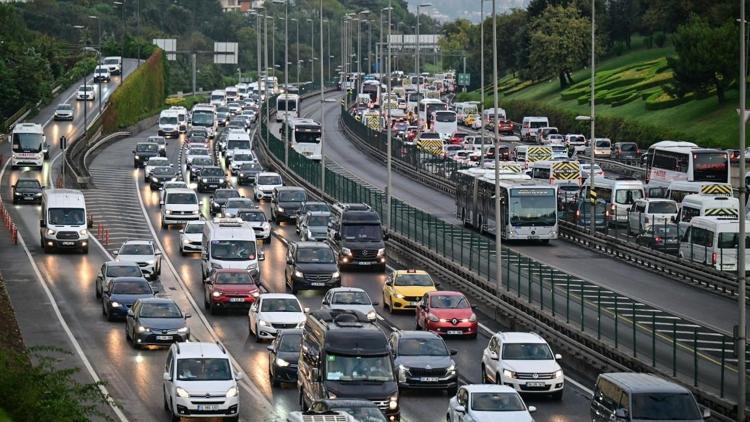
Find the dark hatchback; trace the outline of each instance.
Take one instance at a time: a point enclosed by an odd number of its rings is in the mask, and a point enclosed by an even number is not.
[[[619,161],[628,162],[635,162],[639,159],[640,151],[638,145],[634,142],[617,142],[612,145],[612,151],[611,158]]]
[[[220,212],[222,208],[226,203],[228,199],[233,198],[241,198],[240,192],[234,189],[226,188],[215,189],[215,193],[211,196],[209,201],[210,205],[210,212],[212,216]]]
[[[297,379],[298,363],[302,340],[302,329],[280,330],[277,336],[267,348],[269,352],[269,376],[272,386],[278,386],[282,383],[296,383]]]
[[[176,342],[184,342],[189,340],[191,334],[186,322],[191,314],[184,314],[173,299],[150,297],[137,300],[127,312],[126,321],[126,338],[135,349],[148,345],[166,345]]]
[[[299,187],[291,187],[283,186],[274,188],[272,199],[272,220],[276,222],[295,220],[298,216],[298,211],[302,205],[307,199],[307,195],[304,189]]]
[[[22,202],[37,203],[41,203],[44,188],[38,180],[34,178],[19,178],[12,187],[13,202],[14,204]]]
[[[210,167],[215,166],[214,161],[211,157],[207,156],[202,156],[193,158],[192,162],[186,165],[186,169],[190,177],[198,177],[202,169],[206,167]]]
[[[133,168],[143,168],[148,160],[152,157],[159,156],[159,145],[155,143],[151,142],[141,142],[136,145],[136,148],[132,151],[133,155]]]
[[[294,293],[302,289],[327,289],[341,286],[341,278],[333,251],[327,243],[321,242],[297,242],[290,245],[288,249],[285,273],[286,286]]]
[[[177,179],[177,170],[173,167],[156,167],[151,171],[150,176],[148,181],[151,189],[153,190],[157,190],[162,188],[165,182],[172,181]]]
[[[577,225],[585,228],[590,227],[591,223],[592,206],[588,200],[584,199],[579,199],[576,206],[576,210],[574,218]],[[607,219],[608,215],[607,208],[607,203],[600,199],[594,207],[593,205],[593,212],[595,216],[595,226],[597,230],[605,230],[607,226]]]
[[[258,173],[263,172],[263,170],[259,163],[253,162],[249,163],[244,163],[238,168],[237,179],[238,184],[241,185],[249,183],[254,183]]]
[[[110,322],[118,318],[125,318],[129,309],[138,299],[153,297],[156,292],[150,285],[146,279],[142,277],[119,277],[111,280],[104,288],[102,292],[102,313]]]
[[[223,169],[217,166],[206,166],[200,169],[200,173],[197,177],[197,191],[200,193],[214,190],[228,186],[228,180]]]
[[[676,224],[658,224],[637,236],[636,241],[639,245],[645,246],[666,253],[677,255],[680,246],[679,229]]]
[[[454,361],[451,356],[457,353],[448,349],[443,339],[436,334],[425,331],[400,331],[392,333],[390,341],[395,366],[398,372],[399,389],[437,389],[448,390],[449,395],[454,395],[458,386],[458,377]]]

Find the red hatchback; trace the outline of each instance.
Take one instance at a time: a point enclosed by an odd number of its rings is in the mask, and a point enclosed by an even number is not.
[[[465,133],[455,132],[450,139],[450,144],[455,145],[461,145],[465,142],[465,137],[469,134]]]
[[[425,294],[416,310],[416,324],[418,330],[427,330],[440,335],[459,335],[473,338],[477,337],[478,327],[477,318],[468,300],[462,293],[453,291],[433,291]]]
[[[260,290],[256,280],[248,271],[241,269],[218,269],[213,271],[211,275],[204,281],[204,302],[205,308],[213,314],[220,309],[237,308],[249,308],[255,301],[260,294]]]

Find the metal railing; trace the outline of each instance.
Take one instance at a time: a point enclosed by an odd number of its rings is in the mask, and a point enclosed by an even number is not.
[[[733,381],[736,377],[736,359],[733,355],[733,338],[731,334],[713,329],[638,301],[546,265],[506,248],[501,251],[503,283],[497,286],[495,260],[496,246],[494,241],[474,232],[445,222],[427,212],[393,198],[392,202],[389,246],[394,245],[406,253],[421,256],[432,264],[430,269],[450,273],[468,290],[482,291],[490,295],[484,299],[511,307],[548,328],[548,334],[563,342],[574,342],[579,345],[578,353],[587,357],[598,356],[598,362],[607,362],[606,370],[629,368],[633,370],[654,372],[675,380],[691,388],[701,402],[726,415],[731,415],[737,400]],[[326,186],[320,189],[321,162],[310,160],[290,149],[287,172],[299,183],[332,201],[367,203],[383,217],[385,194],[328,165],[326,169]],[[259,144],[278,168],[283,167],[284,143],[273,135]],[[258,135],[265,134],[263,117]]]

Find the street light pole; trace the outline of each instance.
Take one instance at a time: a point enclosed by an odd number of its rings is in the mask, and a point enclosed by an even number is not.
[[[288,118],[289,114],[289,109],[288,87],[289,85],[288,76],[288,8],[289,0],[274,0],[274,3],[283,3],[285,8],[284,27],[285,32],[284,61],[284,105],[285,103],[284,112],[285,120],[284,129],[284,160],[285,166],[288,166],[289,146],[289,138],[288,134],[289,122]]]
[[[266,111],[265,139],[268,144],[269,140],[269,134],[270,114],[269,110],[270,106],[270,102],[268,92],[269,92],[268,85],[269,87],[268,72],[269,67],[268,56],[268,20],[273,18],[267,15],[264,15],[264,26],[265,34],[264,51],[265,73],[265,80],[264,87]]]
[[[261,52],[262,54],[261,41],[261,16],[262,18],[261,12],[262,8],[256,8],[256,39],[257,44],[256,48],[257,78],[257,87],[258,95],[262,97],[261,88],[261,77],[262,59]],[[195,92],[195,89],[192,90]]]
[[[389,126],[387,129],[387,176],[386,199],[386,228],[390,230],[392,218],[391,214],[392,192],[392,131]],[[390,98],[392,81],[391,74],[391,13],[393,9],[391,4],[391,0],[389,0],[388,11],[388,36],[386,64],[387,86],[388,97]],[[388,112],[388,120],[390,126],[390,106]]]
[[[497,25],[496,0],[492,0],[493,32],[493,88],[494,108],[493,112],[494,116],[494,142],[495,148],[494,155],[495,201],[495,222],[496,232],[495,236],[496,244],[496,251],[495,264],[496,268],[497,292],[501,291],[502,283],[502,234],[503,228],[502,223],[501,202],[499,182],[500,182],[499,169],[499,126],[497,120],[497,111],[499,107],[498,100],[498,78],[497,55]]]
[[[420,17],[422,8],[427,8],[433,5],[430,3],[422,3],[417,6],[417,14],[416,37],[416,53],[415,57],[416,63],[417,91],[417,108],[418,112],[417,117],[419,114],[419,108],[421,85],[420,60]],[[425,113],[425,121],[427,120],[427,116]]]
[[[321,147],[321,181],[321,192],[325,193],[325,174],[326,170],[325,161],[325,103],[324,71],[323,54],[324,51],[323,46],[323,0],[320,0],[320,90],[321,112],[321,137],[320,141]]]
[[[485,62],[484,57],[484,4],[486,0],[480,0],[480,63],[480,93],[481,97],[480,102],[480,119],[481,123],[480,132],[481,144],[480,148],[481,150],[480,167],[483,167],[483,164],[486,153],[484,138],[485,128],[484,121],[485,99],[485,90],[484,67]]]
[[[114,1],[113,4],[120,6],[121,10],[121,23],[122,27],[121,40],[121,60],[124,59],[125,37],[126,26],[125,23],[125,0],[121,1]]]
[[[595,30],[596,26],[595,11],[595,5],[596,1],[592,0],[591,5],[591,56],[590,61],[591,69],[590,92],[590,139],[589,143],[590,147],[591,163],[589,179],[590,181],[590,192],[595,192],[595,155],[594,153],[596,141],[595,134],[595,118],[596,114],[595,103],[595,70],[596,66],[595,59]],[[596,198],[594,198],[594,202],[591,206],[590,225],[590,231],[593,236],[596,232],[596,220],[595,216]],[[615,214],[615,221],[617,217]]]
[[[738,297],[738,325],[736,339],[736,346],[738,363],[737,367],[738,377],[737,421],[745,422],[745,405],[747,394],[746,373],[746,298],[747,294],[746,287],[746,241],[739,241],[737,265]],[[746,146],[746,126],[748,116],[746,94],[746,42],[745,38],[746,26],[746,9],[745,0],[740,0],[740,72],[739,79],[740,101],[739,108],[740,112],[739,143],[741,154],[744,154]],[[741,156],[739,162],[739,173],[741,179],[739,183],[739,239],[746,239],[746,184],[744,178],[746,171],[746,160]]]

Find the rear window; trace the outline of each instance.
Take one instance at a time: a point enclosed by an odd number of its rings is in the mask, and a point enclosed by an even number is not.
[[[682,394],[678,393],[649,393],[647,394],[635,394],[632,398],[632,404],[631,415],[632,419],[653,420],[701,420],[702,416],[692,396],[686,393]]]
[[[611,142],[607,140],[597,140],[596,143],[596,147],[609,147],[611,146]]]
[[[621,144],[620,147],[621,150],[624,151],[634,152],[637,151],[637,145],[633,143],[627,143],[625,144]]]
[[[676,204],[671,202],[654,202],[649,205],[649,213],[656,214],[671,214],[669,213],[675,214],[678,212]]]

